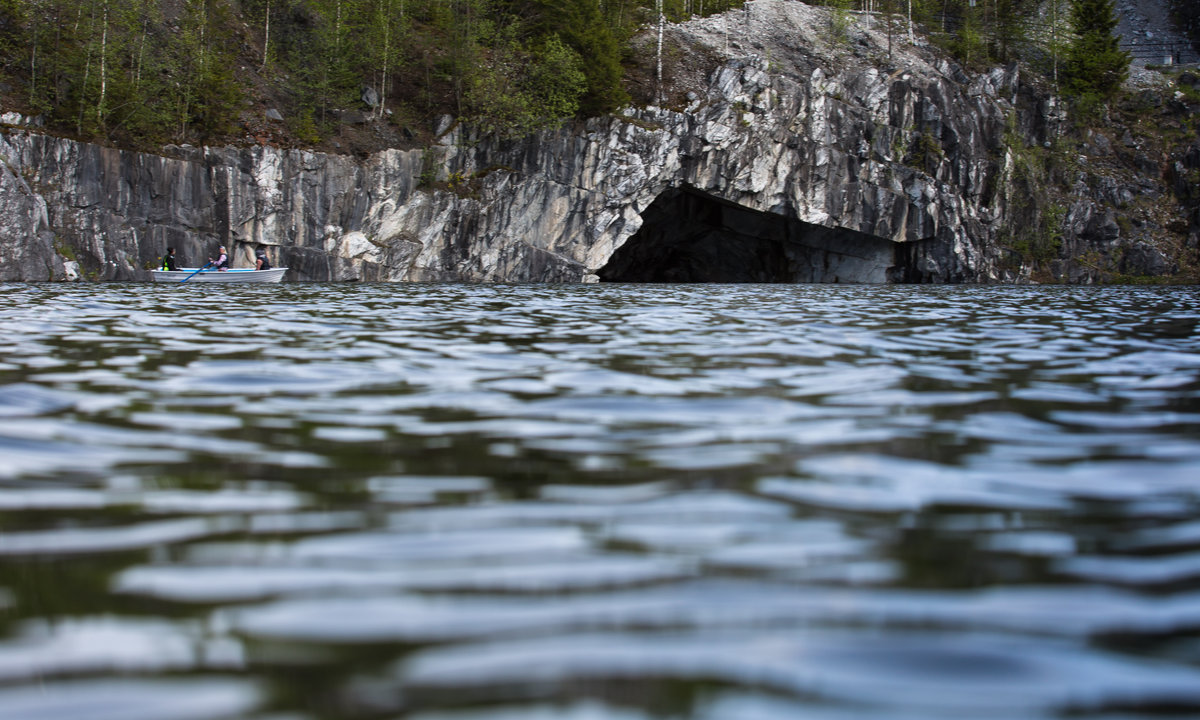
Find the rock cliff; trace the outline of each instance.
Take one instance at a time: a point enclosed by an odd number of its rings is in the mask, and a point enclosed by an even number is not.
[[[202,263],[220,243],[231,247],[236,265],[250,265],[255,247],[266,246],[294,280],[542,281],[983,282],[1029,279],[1028,259],[1012,249],[1023,232],[1059,233],[1080,254],[1123,240],[1103,192],[1084,185],[1060,214],[1050,212],[1038,173],[1022,172],[1022,163],[1054,142],[1060,117],[1052,99],[1038,94],[1015,67],[972,75],[926,49],[886,36],[861,19],[834,33],[827,10],[785,0],[755,0],[741,10],[673,27],[672,40],[699,59],[713,58],[703,81],[683,98],[519,140],[497,140],[445,121],[436,146],[423,150],[387,150],[364,159],[263,146],[219,148],[172,147],[159,156],[85,144],[10,125],[0,140],[0,280],[96,279],[140,281],[170,244],[191,264]],[[1145,241],[1139,267],[1173,271],[1171,255]],[[1086,265],[1068,261],[1055,267],[1060,278],[1086,282],[1095,276]]]

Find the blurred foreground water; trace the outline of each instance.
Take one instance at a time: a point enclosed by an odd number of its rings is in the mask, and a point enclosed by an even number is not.
[[[798,286],[284,285],[272,286],[0,285],[0,716],[8,720],[249,720],[769,718],[923,720],[1195,716],[1200,706],[1200,292],[1193,288]]]

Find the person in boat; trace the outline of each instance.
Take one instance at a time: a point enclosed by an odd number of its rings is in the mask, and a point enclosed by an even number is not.
[[[168,247],[166,255],[163,255],[161,269],[167,271],[178,271],[178,266],[175,254],[175,247]]]
[[[256,254],[256,263],[255,270],[268,270],[272,268],[272,266],[266,254],[265,250],[260,248]]]
[[[217,271],[225,271],[229,269],[229,258],[225,246],[219,246],[218,257],[214,260],[210,257],[210,263]]]

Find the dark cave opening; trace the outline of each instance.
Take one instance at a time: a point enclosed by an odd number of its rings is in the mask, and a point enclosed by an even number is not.
[[[915,280],[905,268],[912,260],[911,247],[900,251],[900,243],[854,231],[814,225],[780,215],[752,210],[689,188],[671,188],[660,195],[643,214],[643,225],[597,273],[602,282],[681,283],[874,283]]]

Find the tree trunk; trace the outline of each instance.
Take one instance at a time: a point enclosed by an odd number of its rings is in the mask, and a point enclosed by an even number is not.
[[[91,41],[91,32],[88,32],[89,38],[87,45],[84,74],[80,89],[79,108],[77,118],[77,134],[82,135],[83,130],[82,126],[84,117],[85,107],[85,100],[91,68],[93,45]],[[90,30],[94,30],[95,20],[95,7],[93,2],[92,26]],[[76,27],[78,27],[79,20],[77,18]]]
[[[1052,33],[1052,55],[1053,59],[1052,72],[1054,90],[1056,95],[1058,94],[1058,54],[1059,50],[1057,37],[1058,23],[1058,0],[1051,0],[1052,18],[1052,23],[1051,27]]]
[[[108,0],[105,0],[103,8],[103,19],[100,52],[100,87],[96,113],[98,125],[102,128],[104,124],[104,106],[106,98],[107,84],[107,64],[106,59],[107,49],[109,6]]]
[[[270,26],[271,4],[270,0],[267,0],[264,24],[264,41],[262,63],[260,68],[260,72],[265,71],[269,58],[270,36]]]
[[[663,40],[665,24],[665,16],[663,10],[663,0],[656,0],[656,8],[658,15],[657,44],[656,57],[656,104],[661,106],[663,101],[662,76],[663,76],[662,57]]]
[[[36,103],[37,86],[38,76],[38,41],[40,34],[40,24],[39,22],[41,13],[37,3],[32,3],[31,22],[31,32],[32,36],[31,43],[30,68],[30,86],[29,97],[32,106]]]

